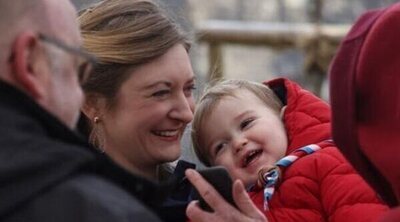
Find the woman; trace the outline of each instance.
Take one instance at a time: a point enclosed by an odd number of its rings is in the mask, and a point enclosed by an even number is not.
[[[106,0],[82,12],[79,18],[86,50],[98,57],[98,63],[84,83],[83,88],[87,98],[83,110],[91,127],[89,140],[128,171],[142,176],[154,181],[158,181],[164,165],[179,158],[181,146],[180,141],[186,124],[193,119],[194,101],[192,94],[194,87],[194,76],[188,56],[189,43],[187,38],[176,24],[156,4],[148,0]],[[193,202],[186,210],[192,222],[204,221],[208,218],[218,221],[267,221],[252,203],[240,183],[235,182],[235,202],[240,210],[236,210],[219,196],[214,189],[195,172],[188,171],[188,178],[216,211],[213,215],[200,209]],[[162,206],[152,209],[165,221],[186,221],[185,211],[190,198],[189,196],[191,189],[187,184],[179,185]],[[189,164],[184,164],[179,168],[179,162],[172,179],[179,182],[184,172],[183,168],[194,167]],[[129,175],[114,175],[126,187],[125,181]]]
[[[162,173],[167,171],[165,165],[179,158],[181,150],[181,141],[186,125],[193,119],[194,101],[192,92],[195,88],[195,80],[188,54],[190,46],[188,39],[176,23],[169,18],[161,8],[152,1],[144,0],[106,0],[89,8],[82,12],[79,17],[85,49],[98,58],[98,63],[83,85],[86,101],[82,110],[90,125],[90,140],[93,144],[128,171],[154,181],[159,181]],[[185,193],[176,194],[183,198],[184,202],[169,201],[166,205],[179,210],[180,214],[175,210],[158,209],[158,213],[164,218],[164,213],[171,213],[175,221],[185,220],[184,211],[188,201],[189,189],[185,189]],[[183,170],[179,170],[180,176],[183,176]]]

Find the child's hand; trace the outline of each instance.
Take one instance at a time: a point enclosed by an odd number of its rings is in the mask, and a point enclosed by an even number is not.
[[[186,171],[186,175],[189,180],[196,188],[204,199],[214,210],[214,212],[208,212],[203,210],[197,205],[197,201],[191,202],[187,208],[186,213],[189,219],[193,222],[221,222],[225,221],[230,222],[248,222],[252,221],[263,222],[267,222],[265,215],[254,205],[247,193],[242,183],[238,180],[235,181],[233,185],[233,197],[238,209],[237,209],[224,200],[222,196],[197,172],[194,170],[188,169]]]

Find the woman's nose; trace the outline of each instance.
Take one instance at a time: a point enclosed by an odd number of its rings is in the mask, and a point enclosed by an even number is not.
[[[194,100],[193,98],[189,98],[183,95],[184,96],[180,96],[177,100],[174,108],[171,113],[171,117],[175,119],[178,119],[183,122],[188,123],[191,121],[192,121],[194,114]]]

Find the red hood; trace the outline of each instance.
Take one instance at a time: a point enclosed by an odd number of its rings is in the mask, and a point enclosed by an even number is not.
[[[285,111],[284,118],[285,126],[288,134],[289,144],[287,154],[300,147],[325,140],[331,138],[330,125],[330,109],[328,104],[308,91],[303,89],[295,83],[287,79],[279,78],[264,83],[274,90],[275,92],[287,106]]]
[[[330,91],[333,116],[333,136],[336,143],[343,153],[360,173],[380,194],[390,206],[399,205],[400,188],[400,80],[400,2],[385,9],[372,11],[366,13],[360,17],[342,43],[336,56],[331,66],[330,75],[331,86]]]

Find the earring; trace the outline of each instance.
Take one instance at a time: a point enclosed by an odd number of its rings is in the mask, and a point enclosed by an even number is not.
[[[95,146],[101,153],[103,153],[105,152],[104,145],[104,139],[101,134],[101,127],[98,123],[102,122],[101,121],[100,117],[96,116],[93,119],[94,124],[92,126],[92,130],[89,136],[89,140],[91,144]]]
[[[93,123],[97,123],[96,124],[100,122],[100,117],[96,116],[95,116],[93,120],[95,122]]]

